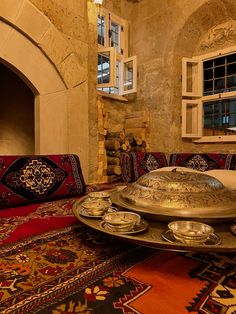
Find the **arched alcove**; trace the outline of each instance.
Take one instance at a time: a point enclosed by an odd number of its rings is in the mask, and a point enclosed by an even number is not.
[[[88,154],[89,146],[87,121],[88,117],[87,102],[83,102],[83,108],[79,108],[77,95],[86,99],[87,95],[86,87],[81,90],[80,85],[86,81],[86,72],[79,63],[75,52],[68,42],[45,15],[39,10],[28,0],[18,0],[17,2],[5,0],[1,0],[0,5],[0,58],[1,62],[7,64],[28,86],[33,92],[35,97],[34,99],[35,117],[34,121],[35,127],[35,154],[74,153],[79,155],[85,175],[87,178],[88,164]],[[69,118],[76,115],[76,125],[70,123]]]
[[[12,70],[0,63],[0,76],[1,94],[0,117],[0,150],[2,155],[17,154],[34,154],[35,150],[34,131],[34,95],[29,87]]]

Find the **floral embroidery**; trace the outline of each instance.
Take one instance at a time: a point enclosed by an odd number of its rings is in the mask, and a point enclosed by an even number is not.
[[[124,281],[118,277],[108,277],[103,280],[104,285],[110,288],[114,287],[118,287],[124,285]]]
[[[84,293],[85,299],[86,299],[90,301],[104,301],[109,294],[109,291],[106,290],[102,287],[96,286],[92,288],[89,288],[89,287],[85,289],[85,295]]]

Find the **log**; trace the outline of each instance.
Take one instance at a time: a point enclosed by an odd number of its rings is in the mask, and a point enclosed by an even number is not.
[[[132,151],[132,146],[130,145],[128,145],[126,152],[128,152]]]
[[[123,139],[121,140],[125,139],[125,132],[121,131],[122,132],[112,132],[108,131],[106,137],[107,139],[116,138]]]
[[[115,175],[113,174],[117,175],[121,175],[121,167],[118,165],[108,165],[107,168],[107,174],[110,175]]]
[[[105,141],[105,148],[109,150],[118,150],[120,147],[120,142],[116,140],[110,140],[112,139],[108,140],[110,139],[106,140]]]
[[[120,165],[120,158],[116,157],[112,157],[108,156],[107,159],[107,164],[110,165]]]
[[[134,136],[134,137],[136,144],[137,145],[141,145],[143,141],[142,138]]]
[[[121,150],[126,151],[128,146],[125,144],[121,144],[120,147]]]
[[[135,136],[141,137],[144,141],[146,138],[146,136],[149,132],[149,128],[129,128],[131,129],[126,129],[126,131],[127,133],[131,133]]]
[[[107,156],[116,157],[120,158],[121,154],[122,153],[118,150],[114,151],[116,150],[106,150],[106,152]]]
[[[127,147],[130,143],[128,139],[123,139],[125,140],[120,140],[120,144],[125,144]]]

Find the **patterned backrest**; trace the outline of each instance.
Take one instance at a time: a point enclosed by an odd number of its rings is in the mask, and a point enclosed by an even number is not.
[[[78,156],[70,154],[46,155],[22,156],[0,156],[0,209],[15,206],[21,205],[32,202],[38,202],[52,200],[67,197],[76,196],[85,193],[85,189],[86,189]]]
[[[131,182],[135,181],[141,176],[144,174],[156,169],[167,166],[167,162],[165,154],[161,152],[132,152],[128,153],[123,153],[121,159],[122,177],[125,182]]]
[[[210,153],[174,153],[170,155],[169,167],[170,166],[177,166],[191,168],[200,171],[205,171],[215,169],[227,169],[236,170],[236,154],[232,154]]]

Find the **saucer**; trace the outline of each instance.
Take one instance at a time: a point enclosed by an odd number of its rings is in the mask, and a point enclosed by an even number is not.
[[[114,207],[109,207],[107,211],[103,214],[101,215],[92,215],[89,213],[89,209],[87,209],[83,207],[81,207],[78,212],[80,215],[88,218],[102,218],[104,214],[106,213],[108,213],[117,211],[119,210]]]
[[[143,219],[141,219],[139,223],[138,223],[129,231],[115,231],[111,228],[110,227],[107,223],[103,221],[100,223],[100,227],[105,230],[109,232],[121,234],[133,234],[138,233],[144,231],[148,228],[149,225],[147,221]]]
[[[192,244],[187,243],[183,243],[177,240],[174,236],[172,231],[168,229],[162,233],[162,237],[165,241],[173,243],[177,243],[185,245],[199,245],[197,246],[206,245],[217,245],[221,244],[221,240],[219,236],[217,234],[213,233],[210,235],[206,242],[201,244],[197,243],[190,243]]]

